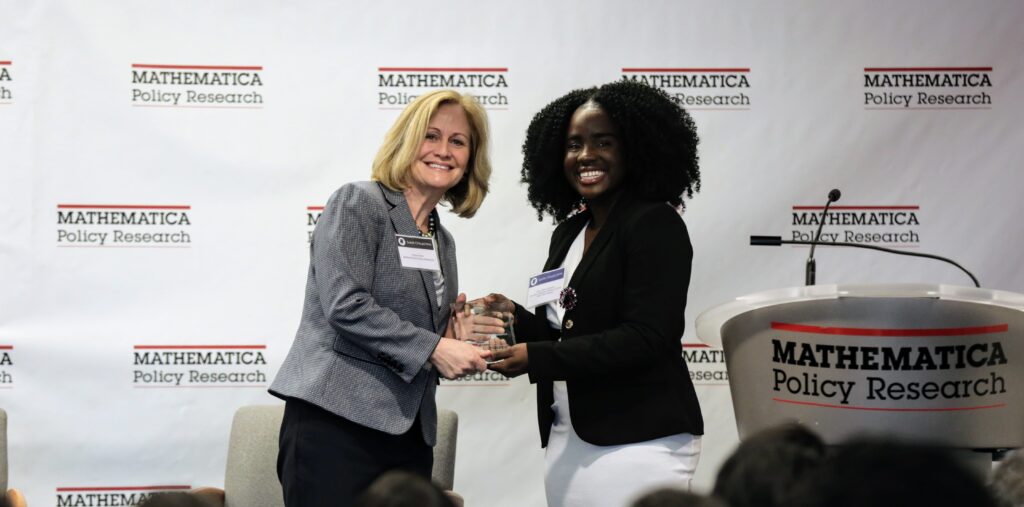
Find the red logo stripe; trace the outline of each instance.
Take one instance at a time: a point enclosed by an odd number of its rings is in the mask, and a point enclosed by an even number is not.
[[[845,206],[831,206],[829,210],[917,210],[921,207],[917,205],[898,205],[876,206],[868,206],[849,205]],[[823,210],[825,207],[820,205],[812,206],[793,205],[792,210]]]
[[[856,336],[907,337],[954,336],[964,336],[1008,332],[1008,324],[1000,324],[985,326],[950,328],[901,329],[824,327],[808,325],[775,322],[771,322],[771,329],[792,332],[831,335]]]
[[[307,210],[314,211],[322,211],[324,208],[324,206],[309,206],[308,205]]]
[[[13,63],[10,61],[0,61],[0,65],[10,65]]]
[[[378,72],[497,72],[501,73],[509,71],[507,67],[495,68],[497,67],[466,67],[462,68],[456,67],[379,67]]]
[[[263,66],[229,66],[207,65],[182,65],[160,64],[136,64],[132,63],[132,68],[165,69],[182,69],[205,70],[263,70]]]
[[[911,408],[862,407],[856,406],[828,404],[793,400],[789,400],[778,398],[771,398],[776,402],[819,407],[851,410],[874,411],[903,412],[936,412],[965,411],[982,410],[1006,407],[1005,403],[984,406],[962,407]]]
[[[14,347],[11,345],[0,345],[0,350],[13,350]]]
[[[746,73],[750,72],[750,68],[622,68],[622,72],[628,73],[637,72],[653,72],[676,73],[713,73],[717,72],[740,73]]]
[[[166,210],[191,210],[191,205],[130,205],[96,204],[58,204],[57,209],[143,209]]]
[[[863,69],[866,72],[925,72],[964,71],[989,72],[993,70],[993,67],[868,67]]]
[[[189,490],[192,486],[184,485],[165,485],[163,486],[157,485],[155,486],[135,486],[113,487],[60,487],[56,488],[56,492],[79,492],[102,491],[155,491],[178,490]]]
[[[710,348],[710,345],[697,343],[684,343],[683,346],[685,348]]]
[[[220,349],[266,349],[266,345],[135,345],[133,349],[140,350],[158,350],[162,349],[169,350],[197,350]]]

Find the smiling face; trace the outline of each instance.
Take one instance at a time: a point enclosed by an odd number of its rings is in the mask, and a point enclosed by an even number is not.
[[[465,173],[472,153],[469,122],[466,113],[460,105],[450,103],[440,106],[431,118],[415,162],[410,173],[412,186],[425,195],[442,195],[460,181]]]
[[[582,197],[592,203],[599,203],[608,199],[620,188],[625,176],[621,145],[617,130],[607,113],[597,103],[589,102],[579,107],[572,116],[567,133],[565,149],[564,168],[565,175],[573,189]]]

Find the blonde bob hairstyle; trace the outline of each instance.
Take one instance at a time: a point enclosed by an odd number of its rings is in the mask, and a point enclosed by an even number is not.
[[[418,157],[420,147],[426,135],[430,120],[436,111],[443,105],[452,103],[460,105],[466,114],[470,128],[470,156],[468,166],[462,179],[446,192],[442,200],[451,204],[453,212],[464,218],[472,217],[480,207],[488,191],[491,166],[488,154],[489,135],[486,113],[480,104],[470,95],[446,89],[430,92],[415,99],[399,116],[386,135],[384,141],[373,162],[371,178],[396,191],[404,191],[408,186],[412,166]]]

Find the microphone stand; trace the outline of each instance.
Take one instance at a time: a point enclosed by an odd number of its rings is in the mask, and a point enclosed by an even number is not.
[[[834,189],[829,193],[827,202],[822,212],[818,227],[812,243],[809,256],[806,263],[805,274],[805,286],[815,285],[816,277],[816,261],[814,258],[815,247],[819,242],[824,223],[827,217],[827,213],[831,203],[839,199],[840,194],[838,190]]]
[[[980,284],[975,276],[958,263],[947,258],[936,255],[924,253],[902,251],[873,245],[856,243],[842,242],[805,241],[793,240],[784,240],[777,236],[750,236],[750,244],[754,246],[779,246],[784,244],[803,245],[811,245],[812,249],[818,244],[832,246],[841,246],[876,250],[899,255],[903,255],[935,259],[948,263],[958,268],[970,277],[976,287],[980,288]],[[813,285],[813,279],[808,285]],[[810,259],[807,265],[811,265]],[[813,277],[813,271],[811,273]]]

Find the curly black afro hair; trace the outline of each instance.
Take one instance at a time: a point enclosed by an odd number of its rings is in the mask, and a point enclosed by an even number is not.
[[[695,125],[690,115],[664,92],[638,82],[623,80],[592,88],[575,90],[546,105],[532,120],[522,149],[524,157],[520,180],[528,185],[528,198],[541,220],[545,212],[560,223],[575,211],[580,198],[567,181],[563,171],[566,137],[571,117],[580,106],[591,101],[597,104],[606,112],[617,127],[626,169],[625,190],[642,199],[667,202],[680,206],[684,195],[688,198],[701,187],[697,148],[699,142]]]

